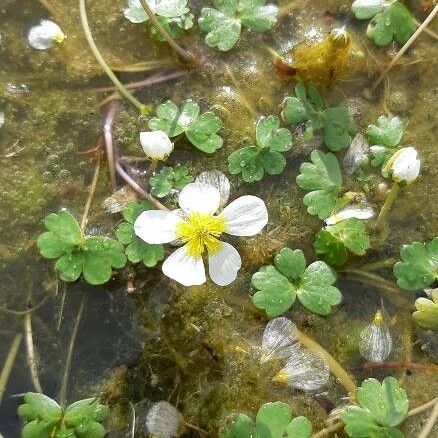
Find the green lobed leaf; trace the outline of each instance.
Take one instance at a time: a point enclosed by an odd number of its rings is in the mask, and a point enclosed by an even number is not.
[[[284,152],[288,150],[292,147],[292,136],[290,131],[285,128],[280,128],[280,121],[278,117],[273,115],[261,118],[256,125],[256,139],[257,145],[261,148],[266,148],[272,150],[270,151]]]
[[[187,0],[162,0],[158,2],[154,1],[148,2],[150,7],[157,16],[171,18],[178,17],[185,14],[190,10],[187,7]],[[147,21],[149,18],[146,12],[143,8],[139,0],[128,0],[127,8],[124,11],[124,16],[133,23],[141,23]]]
[[[213,153],[223,145],[223,139],[217,134],[220,130],[222,126],[220,119],[212,112],[206,112],[190,124],[186,131],[187,139],[196,147],[200,150],[206,153]]]
[[[193,176],[189,175],[188,170],[185,166],[177,164],[175,167],[164,167],[157,173],[150,178],[149,182],[151,186],[151,193],[155,196],[162,198],[170,194],[174,190],[180,190],[193,180]]]
[[[431,292],[430,299],[424,298],[422,297],[417,299],[415,302],[416,311],[412,315],[415,322],[422,327],[428,329],[434,330],[438,330],[438,289],[436,289]]]
[[[303,251],[298,249],[297,250],[293,250],[289,248],[284,248],[274,257],[274,262],[276,269],[290,281],[293,282],[299,280],[302,276],[305,270],[306,266],[306,262]]]
[[[82,272],[83,268],[83,252],[79,250],[73,253],[65,254],[59,258],[55,264],[55,269],[59,274],[61,280],[69,282],[73,282],[77,280],[80,276]]]
[[[370,124],[368,127],[366,132],[367,138],[370,144],[375,145],[385,146],[389,148],[395,148],[400,142],[404,134],[405,129],[404,124],[399,117],[392,117],[380,116],[377,120],[376,125]]]
[[[312,424],[306,417],[300,416],[292,419],[287,428],[285,437],[290,438],[310,438],[312,430]]]
[[[323,229],[318,232],[315,239],[313,246],[316,254],[320,257],[330,265],[335,266],[341,266],[346,263],[348,257],[348,253],[346,248],[340,240],[335,236],[327,230]]]
[[[395,264],[393,270],[394,274],[397,279],[397,284],[403,289],[412,291],[422,289],[432,284],[438,277],[438,237],[436,237],[426,244],[417,242],[403,246],[400,253],[401,260]]]
[[[328,148],[333,151],[337,151],[350,145],[352,140],[352,135],[356,134],[357,128],[351,118],[348,108],[344,106],[327,108],[322,114],[322,131],[325,143]]]
[[[122,215],[125,221],[131,224],[133,224],[137,218],[142,212],[150,210],[154,208],[147,200],[143,200],[141,201],[131,202],[125,205],[122,211]]]
[[[193,22],[194,16],[190,12],[183,15],[177,17],[171,18],[161,16],[157,16],[157,18],[160,23],[169,34],[172,38],[177,39],[181,38],[185,31],[193,27]],[[162,34],[158,31],[154,25],[149,24],[149,32],[152,38],[156,40],[161,42],[165,42],[166,40]]]
[[[264,168],[260,156],[260,152],[258,148],[254,146],[248,146],[234,151],[228,158],[228,168],[231,174],[242,174],[242,179],[246,182],[250,183],[261,180],[264,175]]]
[[[145,242],[136,236],[135,236],[133,240],[126,248],[125,252],[127,257],[130,262],[135,263],[142,261],[146,267],[152,267],[156,266],[158,262],[164,259],[165,252],[163,245],[159,244],[149,244]]]
[[[253,422],[251,418],[244,414],[240,413],[234,420],[224,435],[224,438],[250,438],[255,437],[255,427]]]
[[[351,7],[352,12],[355,14],[356,18],[363,20],[372,18],[374,16],[379,12],[383,11],[388,4],[388,0],[355,0]]]

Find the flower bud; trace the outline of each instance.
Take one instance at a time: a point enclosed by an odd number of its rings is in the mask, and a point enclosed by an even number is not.
[[[359,346],[359,350],[362,357],[372,362],[383,362],[388,358],[392,351],[393,344],[391,334],[383,319],[381,312],[377,311],[372,323],[366,326],[362,331],[360,335]]]
[[[50,20],[41,20],[39,24],[31,28],[28,35],[28,41],[30,46],[36,49],[40,50],[44,50],[52,47],[54,43],[59,43],[63,42],[66,36],[58,24]]]
[[[160,130],[156,131],[146,132],[140,132],[140,142],[147,157],[153,160],[165,160],[173,150],[173,144],[166,133]]]
[[[420,161],[417,157],[417,152],[415,148],[411,147],[405,147],[396,152],[393,156],[389,161],[390,169],[392,173],[392,177],[396,182],[400,182],[404,181],[408,183],[412,182],[417,179],[420,171]]]

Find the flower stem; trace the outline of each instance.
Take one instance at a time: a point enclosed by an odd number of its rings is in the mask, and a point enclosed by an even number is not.
[[[438,416],[438,399],[436,399],[435,403],[434,408],[427,422],[421,431],[418,437],[419,438],[427,438],[432,431],[433,428],[437,420]]]
[[[323,358],[328,364],[332,373],[334,374],[347,391],[350,397],[354,398],[357,387],[351,376],[348,373],[333,356],[324,349],[321,345],[301,331],[297,329],[298,338],[301,343],[307,348],[314,352]]]
[[[84,234],[87,223],[89,212],[93,198],[96,188],[98,180],[100,168],[100,150],[97,153],[97,162],[94,173],[88,197],[85,205],[80,227],[82,234]]]
[[[90,29],[86,12],[85,0],[79,0],[80,18],[84,33],[90,48],[96,60],[101,67],[123,96],[129,101],[138,109],[141,114],[147,114],[149,111],[148,107],[136,99],[125,87],[116,76],[102,56],[95,43]]]
[[[153,175],[156,169],[158,162],[158,160],[152,160],[149,165],[146,171],[144,178],[146,185],[147,183],[152,175]]]
[[[170,46],[181,58],[185,62],[189,64],[193,64],[195,60],[195,56],[192,53],[185,50],[176,42],[161,24],[149,6],[146,0],[140,0],[141,5],[147,14],[150,20],[153,25],[157,30],[165,39]]]
[[[17,333],[14,338],[11,345],[7,355],[6,360],[0,375],[0,404],[1,406],[3,396],[6,389],[7,384],[11,372],[22,340],[23,334],[21,333]]]
[[[394,182],[389,193],[388,194],[383,206],[380,212],[375,225],[375,229],[379,229],[386,220],[389,212],[395,200],[398,195],[400,187],[398,183]]]

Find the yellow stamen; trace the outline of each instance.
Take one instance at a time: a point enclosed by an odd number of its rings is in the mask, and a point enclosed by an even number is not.
[[[281,371],[277,373],[277,374],[272,380],[277,383],[286,384],[290,381],[290,375],[283,371]]]
[[[64,41],[66,37],[64,33],[61,32],[57,34],[54,38],[54,42],[59,44],[63,42]]]
[[[383,320],[383,317],[380,310],[378,310],[375,315],[374,317],[373,324],[378,326],[382,324]]]
[[[188,216],[187,221],[183,221],[177,225],[177,236],[187,244],[187,251],[191,256],[196,258],[201,257],[206,248],[210,255],[216,253],[221,248],[221,242],[217,239],[222,233],[226,231],[226,226],[225,222],[222,218],[203,213],[193,213]]]

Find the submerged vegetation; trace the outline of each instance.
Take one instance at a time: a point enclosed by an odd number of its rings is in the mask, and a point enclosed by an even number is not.
[[[436,54],[436,33],[427,27],[438,12],[437,2],[389,0],[268,1],[262,0],[133,0],[64,2],[60,0],[42,0],[15,11],[14,0],[7,0],[0,16],[7,18],[0,28],[0,54],[7,60],[0,73],[0,133],[1,233],[0,254],[4,280],[0,295],[0,322],[8,339],[0,381],[0,401],[8,405],[8,423],[16,407],[12,393],[24,398],[11,431],[24,437],[93,438],[116,436],[259,438],[347,436],[352,438],[431,437],[437,429],[438,403],[436,396],[438,242],[435,206],[437,198],[433,127],[437,120],[431,54]],[[360,20],[370,20],[366,32]]]

